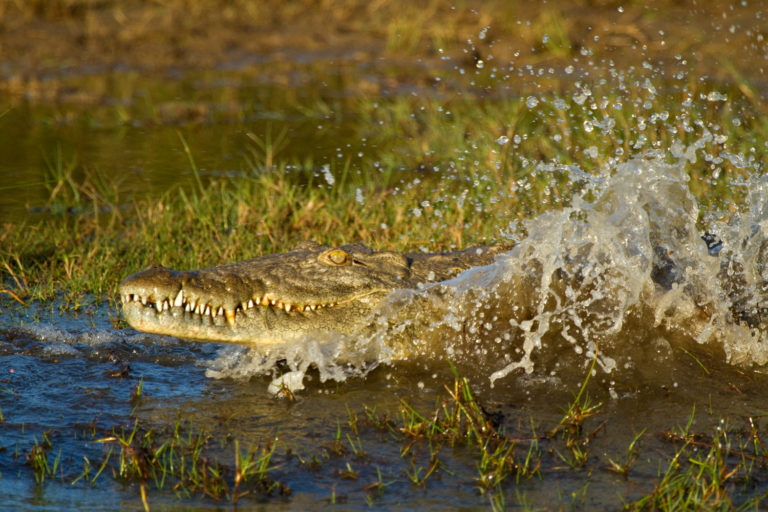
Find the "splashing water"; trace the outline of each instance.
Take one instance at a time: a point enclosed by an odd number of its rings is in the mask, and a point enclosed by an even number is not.
[[[593,176],[573,166],[539,164],[537,173],[562,175],[581,186],[568,207],[548,212],[523,223],[527,233],[514,248],[489,266],[473,268],[452,280],[415,290],[395,290],[369,321],[370,326],[351,339],[339,336],[313,337],[273,347],[266,354],[234,349],[213,362],[207,374],[212,377],[245,376],[269,371],[283,359],[292,371],[287,381],[278,379],[272,385],[301,386],[301,376],[311,365],[318,368],[321,379],[343,380],[351,374],[364,374],[376,365],[401,360],[452,360],[469,375],[481,375],[489,385],[532,374],[557,381],[582,378],[591,361],[613,383],[629,385],[643,379],[662,382],[676,371],[673,354],[680,351],[742,367],[758,367],[768,363],[765,333],[761,329],[761,299],[768,290],[768,242],[765,236],[768,219],[768,177],[753,177],[748,183],[748,209],[725,222],[712,220],[708,226],[718,234],[719,241],[706,243],[697,224],[701,212],[689,188],[688,168],[713,136],[707,130],[691,147],[673,146],[668,154],[657,150],[612,166]]]

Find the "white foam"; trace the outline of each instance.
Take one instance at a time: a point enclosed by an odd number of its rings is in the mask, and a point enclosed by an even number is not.
[[[300,389],[305,372],[312,366],[318,368],[321,379],[345,380],[349,375],[362,375],[378,364],[404,359],[455,360],[492,383],[525,373],[557,376],[561,372],[585,370],[595,358],[597,370],[619,380],[661,339],[671,346],[689,343],[712,346],[726,354],[727,363],[747,366],[768,364],[768,350],[764,334],[734,322],[734,302],[720,269],[723,258],[731,258],[738,267],[740,294],[754,302],[768,290],[768,265],[765,233],[768,228],[768,177],[757,176],[744,185],[750,189],[747,207],[724,222],[709,222],[725,242],[720,258],[711,256],[701,237],[699,206],[689,189],[689,169],[714,138],[704,129],[701,137],[690,146],[674,145],[668,153],[656,151],[612,165],[593,175],[575,166],[539,164],[536,173],[564,175],[582,185],[568,207],[548,212],[524,222],[524,232],[515,248],[490,265],[470,269],[450,281],[392,293],[367,322],[370,327],[351,337],[335,335],[309,336],[296,342],[274,345],[263,353],[236,351],[223,353],[207,371],[211,377],[243,377],[272,371],[279,360],[289,367],[289,377],[275,379],[290,389]]]

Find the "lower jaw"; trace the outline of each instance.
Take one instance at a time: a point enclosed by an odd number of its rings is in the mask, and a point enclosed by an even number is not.
[[[269,329],[259,323],[269,323],[263,315],[256,317],[254,315],[240,314],[235,317],[235,326],[231,326],[223,315],[212,316],[203,316],[187,312],[180,308],[173,308],[162,313],[157,313],[153,307],[142,306],[130,304],[124,307],[124,317],[131,326],[139,331],[201,341],[242,344],[252,346],[270,345],[286,341],[301,335],[304,329],[295,329],[295,336],[285,336],[275,329]],[[274,319],[274,323],[278,323],[280,319]]]

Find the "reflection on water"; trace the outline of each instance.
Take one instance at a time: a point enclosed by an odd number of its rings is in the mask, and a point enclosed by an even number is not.
[[[76,102],[55,104],[17,103],[0,117],[0,147],[4,148],[0,171],[0,197],[0,222],[19,220],[27,215],[52,212],[49,197],[63,171],[70,170],[78,184],[87,176],[92,181],[118,186],[120,203],[128,206],[133,196],[158,196],[177,185],[189,185],[195,180],[180,135],[185,139],[203,179],[241,175],[251,162],[258,171],[268,157],[279,157],[282,162],[310,163],[318,168],[337,159],[344,161],[358,154],[365,142],[349,137],[349,120],[354,114],[356,95],[346,82],[337,83],[320,75],[307,78],[290,88],[260,83],[249,73],[232,73],[231,81],[221,72],[214,74],[191,73],[184,78],[143,77],[139,79],[132,73],[108,75],[109,81],[102,76],[90,77],[97,85],[88,83],[88,77],[75,77],[87,82],[76,86],[101,92],[84,104]],[[254,138],[267,144],[268,149],[254,143]]]

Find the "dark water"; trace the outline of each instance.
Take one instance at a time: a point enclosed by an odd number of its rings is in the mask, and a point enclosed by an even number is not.
[[[292,496],[242,501],[243,508],[293,509],[326,504],[336,495],[344,509],[487,507],[489,500],[475,489],[478,459],[473,449],[459,445],[440,449],[441,468],[423,486],[415,486],[405,477],[414,465],[429,465],[429,448],[423,442],[415,444],[413,458],[400,456],[406,442],[361,422],[359,442],[367,457],[355,457],[350,447],[347,411],[362,412],[365,405],[397,417],[401,398],[427,415],[448,398],[444,386],[452,387],[453,376],[443,362],[426,360],[385,365],[364,376],[320,383],[317,371],[310,371],[294,404],[266,393],[269,377],[211,379],[209,371],[233,360],[249,361],[241,349],[113,330],[103,308],[93,316],[63,317],[42,311],[31,323],[22,311],[0,330],[0,406],[2,410],[0,465],[0,495],[5,506],[27,510],[85,509],[89,510],[142,509],[137,483],[124,484],[110,475],[118,467],[116,457],[94,485],[74,480],[83,472],[85,456],[96,466],[105,459],[105,445],[97,441],[132,426],[137,416],[146,428],[168,429],[181,417],[187,433],[203,428],[222,439],[229,433],[242,444],[260,445],[279,439],[271,476],[292,489]],[[618,507],[621,495],[628,499],[647,493],[662,464],[656,453],[669,453],[670,445],[656,434],[683,426],[694,413],[693,430],[704,431],[730,417],[735,425],[744,414],[754,414],[758,427],[765,402],[766,378],[758,373],[738,371],[709,359],[702,359],[711,373],[707,374],[689,357],[677,357],[674,371],[677,385],[666,386],[639,381],[632,393],[622,389],[617,398],[593,389],[603,406],[596,419],[585,422],[585,429],[603,429],[590,447],[587,467],[599,468],[585,476],[584,470],[573,470],[544,448],[544,476],[504,484],[508,504],[519,501],[544,505],[568,503],[589,507]],[[519,378],[488,390],[482,375],[470,377],[481,403],[523,447],[560,421],[564,408],[572,399],[571,390],[536,383],[547,375],[534,373],[534,378]],[[153,510],[216,509],[225,505],[199,496],[193,498],[149,487],[149,501]],[[61,453],[58,474],[37,485],[24,457],[45,434],[50,441],[49,464]],[[607,463],[606,457],[621,458],[634,437],[645,429],[641,458],[633,465],[630,482],[602,469]],[[380,495],[366,493],[363,487],[377,481],[380,475],[389,484]],[[327,455],[340,427],[345,450],[343,455]],[[359,473],[354,481],[339,476],[349,465]],[[136,403],[130,395],[142,381],[144,397]],[[321,461],[318,467],[307,463],[313,456]]]
[[[192,185],[195,179],[184,144],[190,148],[195,165],[203,179],[240,175],[259,170],[274,160],[320,169],[323,165],[337,161],[354,163],[370,141],[362,140],[348,121],[354,115],[357,95],[353,89],[354,78],[341,67],[327,77],[320,71],[311,77],[298,78],[291,88],[259,81],[258,73],[240,72],[191,73],[169,77],[137,77],[130,73],[90,77],[71,77],[73,89],[98,92],[79,101],[63,101],[54,105],[36,103],[10,98],[10,106],[0,119],[0,146],[4,148],[0,176],[0,221],[17,221],[30,215],[58,213],[48,200],[62,176],[70,175],[79,184],[86,178],[106,190],[117,190],[118,205],[130,205],[133,197],[156,197],[179,185]]]

